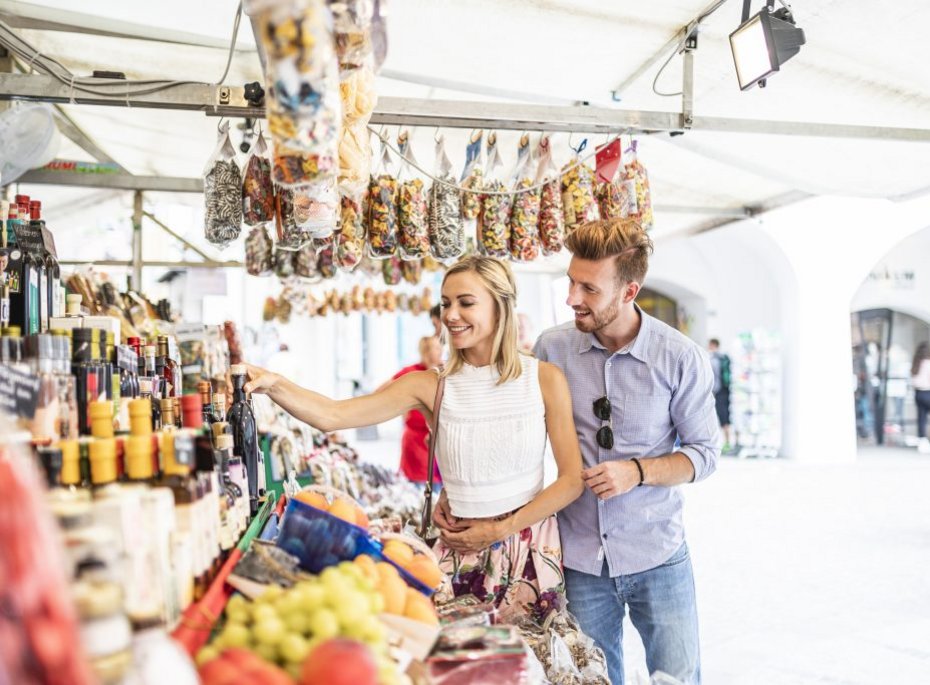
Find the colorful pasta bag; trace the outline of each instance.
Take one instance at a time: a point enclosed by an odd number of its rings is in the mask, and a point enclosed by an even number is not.
[[[397,285],[401,282],[403,275],[401,269],[402,260],[396,255],[382,261],[382,272],[383,280],[386,285]]]
[[[483,188],[481,199],[481,210],[478,222],[478,242],[481,253],[493,257],[504,259],[509,256],[510,220],[512,198],[502,178],[502,169],[503,165],[498,152],[496,135],[492,133],[488,140],[488,176]]]
[[[420,260],[428,253],[430,245],[428,227],[429,214],[425,186],[421,179],[414,177],[411,166],[415,164],[407,132],[402,132],[398,139],[398,147],[402,159],[398,177],[399,186],[397,207],[398,243],[400,257],[405,260]]]
[[[463,190],[462,199],[462,217],[468,221],[477,221],[481,208],[480,193],[476,192],[482,189],[484,182],[482,153],[483,131],[473,132],[466,150],[466,159],[460,182]]]
[[[274,245],[264,225],[260,225],[252,228],[245,240],[245,265],[247,273],[254,276],[270,276],[274,267],[273,253]]]
[[[516,184],[514,188],[513,203],[510,220],[510,240],[509,244],[510,258],[515,261],[526,262],[536,259],[539,255],[540,248],[539,239],[539,214],[541,193],[535,182],[534,174],[531,173],[531,158],[529,138],[525,133],[520,143],[514,177]]]
[[[358,266],[364,255],[365,241],[365,232],[362,220],[362,213],[359,199],[351,195],[343,195],[340,199],[340,221],[338,230],[335,237],[334,256],[334,264],[339,270],[352,271]]]
[[[383,144],[379,173],[371,178],[368,189],[368,255],[377,259],[383,259],[391,256],[395,253],[397,242],[397,206],[398,186],[397,179],[388,172],[390,158],[387,146]]]
[[[577,149],[574,157],[562,170],[562,184],[563,206],[566,230],[568,234],[580,224],[600,218],[598,206],[594,194],[594,173],[590,166],[584,163],[580,156],[588,140],[584,140]]]
[[[564,212],[559,171],[553,161],[551,152],[550,139],[544,135],[540,141],[538,149],[537,184],[542,184],[538,227],[543,253],[547,255],[557,253],[563,248],[565,235]]]
[[[645,168],[639,160],[637,153],[637,141],[632,141],[624,170],[624,176],[627,181],[631,181],[635,190],[636,208],[635,212],[631,213],[629,217],[637,219],[644,230],[650,230],[654,224],[654,219],[648,175]]]
[[[243,220],[247,225],[254,226],[274,220],[275,213],[274,190],[271,171],[271,162],[268,155],[268,147],[262,132],[260,131],[256,141],[251,148],[243,172],[242,197],[242,204]]]

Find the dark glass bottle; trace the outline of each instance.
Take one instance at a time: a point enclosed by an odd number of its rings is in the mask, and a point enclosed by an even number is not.
[[[155,358],[155,347],[147,344],[144,348],[144,373],[140,380],[140,396],[147,397],[151,400],[152,425],[154,430],[160,430],[163,425],[160,406],[161,392],[161,379],[157,374],[157,368]]]
[[[208,381],[204,380],[198,382],[197,386],[201,404],[202,423],[205,430],[212,435],[211,428],[212,424],[217,421],[214,411],[212,392],[212,384]]]
[[[164,397],[176,397],[180,396],[181,389],[176,383],[176,379],[179,372],[176,362],[170,357],[169,350],[169,340],[168,336],[158,336],[157,341],[157,358],[163,360],[163,368],[160,374],[164,380]]]
[[[244,460],[248,480],[250,513],[253,517],[258,510],[259,500],[264,494],[263,460],[259,447],[255,417],[244,391],[246,380],[246,370],[244,365],[232,365],[231,372],[234,391],[233,401],[227,416],[234,440],[234,453]]]
[[[49,324],[49,319],[53,316],[52,307],[49,267],[52,256],[44,253],[40,255],[34,255],[39,278],[38,302],[39,308],[39,332],[48,332]],[[30,220],[29,225],[42,233],[46,223],[41,219],[41,202],[32,199],[29,203]]]
[[[185,610],[193,602],[195,581],[194,576],[194,536],[199,535],[197,490],[191,474],[192,446],[189,437],[171,432],[167,432],[161,435],[161,449],[163,460],[163,472],[158,484],[168,488],[173,492],[175,505],[176,535],[172,545],[172,552],[177,582],[179,586],[180,610]]]
[[[39,332],[40,322],[39,293],[39,282],[40,274],[37,262],[33,254],[19,245],[16,232],[19,227],[29,223],[29,197],[24,195],[16,195],[16,204],[10,207],[9,219],[7,223],[9,231],[9,247],[14,248],[12,252],[21,254],[19,263],[13,263],[11,271],[13,278],[13,285],[10,289],[10,323],[21,327],[24,336],[28,336]]]
[[[83,435],[89,435],[91,426],[88,408],[90,403],[99,400],[98,379],[98,368],[95,362],[92,350],[92,329],[82,328],[74,328],[72,332],[72,373],[75,377],[77,408],[79,432]]]

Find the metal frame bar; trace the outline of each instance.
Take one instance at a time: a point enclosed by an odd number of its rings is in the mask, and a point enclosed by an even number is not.
[[[384,97],[380,100],[371,121],[376,125],[547,131],[572,131],[580,133],[653,132],[681,132],[687,129],[682,113],[614,109],[585,106],[561,106]],[[915,128],[694,116],[691,129],[717,132],[930,142],[930,128]],[[250,107],[245,101],[242,87],[194,84],[177,86],[159,93],[130,99],[131,106],[196,111],[218,116],[264,118],[265,108]],[[68,86],[47,75],[0,74],[0,100],[21,99],[64,103],[70,101],[72,94]],[[126,107],[126,95],[117,88],[125,81],[98,79],[102,83],[117,85],[112,97],[75,94],[76,103]]]
[[[203,180],[199,178],[186,178],[131,175],[127,173],[86,173],[38,169],[28,172],[18,179],[19,184],[28,184],[51,185],[143,191],[197,193],[203,192]]]
[[[144,261],[141,267],[182,268],[239,268],[244,266],[244,263],[240,261],[210,261],[206,262],[190,261]],[[91,264],[99,266],[112,266],[133,267],[133,261],[113,260],[59,260],[60,265],[68,266]]]
[[[141,275],[143,262],[142,253],[142,228],[143,206],[143,192],[137,189],[134,194],[132,225],[133,226],[132,241],[132,282],[135,289],[141,290],[142,286],[142,280]]]

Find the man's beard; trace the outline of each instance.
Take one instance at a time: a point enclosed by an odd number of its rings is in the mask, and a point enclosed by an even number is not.
[[[575,319],[576,328],[582,332],[589,333],[595,332],[601,330],[610,324],[618,317],[620,309],[619,303],[616,300],[611,304],[599,311],[590,310],[590,314],[581,320]]]

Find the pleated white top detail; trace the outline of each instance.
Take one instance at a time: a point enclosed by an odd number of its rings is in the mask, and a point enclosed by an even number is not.
[[[461,371],[447,378],[441,409],[437,440],[437,459],[453,515],[458,517],[481,518],[505,514],[529,502],[543,489],[546,439],[545,407],[538,375],[538,360],[521,354],[523,372],[519,378],[497,385],[499,374],[494,366],[476,367],[465,364]]]

